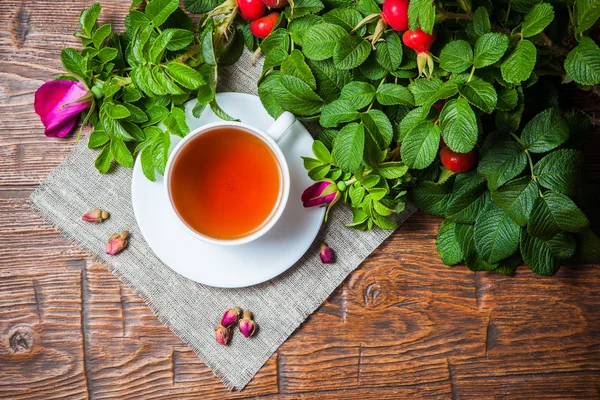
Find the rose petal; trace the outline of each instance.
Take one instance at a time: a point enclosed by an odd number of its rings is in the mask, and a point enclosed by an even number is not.
[[[46,136],[57,137],[62,137],[69,133],[77,121],[77,115],[91,106],[91,102],[77,102],[89,92],[82,83],[78,82],[63,80],[57,80],[48,82],[41,86],[38,90],[35,95],[34,107],[46,129],[45,132]]]
[[[61,138],[69,134],[77,122],[78,118],[79,117],[75,116],[70,119],[65,121],[64,121],[58,126],[49,129],[47,127],[44,132],[47,137],[56,137]]]
[[[336,193],[333,193],[324,197],[320,197],[324,190],[328,187],[334,183],[331,182],[324,181],[320,182],[317,182],[306,189],[302,194],[301,199],[305,208],[314,207],[322,204],[328,202],[326,199],[331,197],[333,195],[332,199],[335,198]]]

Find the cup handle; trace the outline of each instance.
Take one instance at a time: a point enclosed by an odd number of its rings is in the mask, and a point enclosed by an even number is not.
[[[266,132],[273,140],[278,143],[291,129],[296,120],[295,116],[289,112],[285,112],[280,115],[268,129]]]

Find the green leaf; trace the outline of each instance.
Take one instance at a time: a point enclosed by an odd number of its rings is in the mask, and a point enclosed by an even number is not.
[[[84,64],[84,60],[80,53],[73,49],[69,48],[64,48],[61,52],[60,56],[63,67],[69,72],[79,77],[83,78],[86,76],[86,72],[87,68]]]
[[[104,47],[99,51],[98,56],[102,63],[106,63],[115,59],[118,55],[119,54],[117,49],[112,48],[108,47]]]
[[[210,11],[214,9],[221,1],[217,0],[184,0],[184,5],[187,11],[193,13],[202,14]]]
[[[133,141],[135,140],[123,127],[119,122],[110,118],[105,114],[101,114],[101,121],[105,131],[112,139],[119,139],[125,141]]]
[[[350,103],[355,110],[358,110],[367,106],[372,102],[376,94],[376,90],[374,86],[366,82],[354,81],[345,85],[341,91],[340,100]]]
[[[145,177],[154,183],[155,178],[153,158],[152,147],[147,145],[142,151],[140,155],[141,159],[142,172],[143,172]]]
[[[130,114],[131,115],[127,118],[129,122],[137,123],[143,123],[147,121],[148,121],[148,117],[144,111],[138,107],[132,104],[124,103],[123,106],[126,107]]]
[[[310,88],[310,86],[300,79],[294,76],[280,76],[273,90],[273,94],[278,104],[285,110],[292,111],[296,114],[301,115],[313,115],[319,112],[323,104],[323,100]]]
[[[263,67],[263,74],[270,69],[281,65],[285,60],[288,56],[288,51],[284,49],[280,48],[275,48],[269,52],[266,56],[264,60]]]
[[[440,115],[440,126],[445,143],[450,149],[456,152],[465,153],[473,149],[477,141],[479,133],[478,128],[477,119],[473,111],[466,100],[462,98],[449,100],[444,107]]]
[[[90,38],[92,37],[92,32],[101,11],[101,6],[99,3],[95,3],[88,8],[83,10],[80,15],[79,20],[82,30],[83,34]]]
[[[479,36],[489,33],[491,29],[491,26],[488,12],[485,7],[478,7],[473,15],[473,28],[476,34]]]
[[[459,87],[459,91],[469,102],[488,114],[492,113],[496,107],[498,100],[496,91],[490,83],[480,79],[474,79],[463,86]]]
[[[113,157],[110,147],[110,142],[103,147],[101,151],[98,155],[95,161],[95,166],[98,171],[103,174],[107,173],[110,168]]]
[[[374,224],[375,223],[380,229],[387,230],[394,230],[398,228],[398,224],[392,221],[387,218],[379,216],[376,213],[373,217]]]
[[[271,116],[275,119],[281,114],[282,110],[274,95],[274,90],[279,81],[280,71],[273,71],[267,75],[260,83],[258,90],[259,97],[263,105],[269,114]]]
[[[119,121],[123,128],[124,129],[134,138],[134,141],[138,141],[139,142],[144,140],[145,139],[145,135],[141,128],[135,124],[127,121],[128,120],[122,120],[124,121]]]
[[[156,170],[159,174],[164,175],[166,165],[168,158],[168,153],[170,145],[170,134],[167,132],[163,132],[154,136],[152,145],[151,150],[152,152],[153,164]]]
[[[456,231],[457,224],[447,221],[443,221],[439,228],[436,243],[437,250],[443,263],[450,266],[460,263],[464,257],[462,251],[461,241],[457,238],[457,234],[460,230]]]
[[[474,241],[477,252],[487,261],[491,263],[495,263],[514,254],[519,246],[520,228],[504,210],[495,206],[489,207],[477,217],[474,228]]]
[[[410,91],[405,87],[398,84],[387,83],[381,85],[377,91],[376,97],[378,102],[383,105],[403,105],[413,107],[414,105],[414,98]]]
[[[150,0],[146,6],[145,11],[146,16],[150,19],[155,27],[158,27],[164,23],[168,18],[179,6],[179,0]]]
[[[304,45],[302,49],[303,52],[306,57],[312,60],[324,60],[333,56],[336,43],[348,35],[345,29],[337,25],[336,25],[327,22],[314,25],[307,30],[303,37],[303,41]]]
[[[411,168],[420,169],[424,169],[432,163],[436,156],[440,141],[440,128],[429,121],[423,121],[413,128],[407,136],[403,139],[401,150],[402,161]]]
[[[187,88],[192,90],[197,89],[202,85],[206,83],[203,78],[201,74],[197,71],[181,63],[175,62],[170,62],[166,67],[168,75],[178,83]]]
[[[309,14],[317,13],[325,7],[322,2],[318,0],[296,0],[292,3],[294,4],[293,11],[293,17],[296,18]]]
[[[524,19],[521,31],[524,38],[534,36],[544,31],[544,30],[554,19],[554,11],[552,5],[548,3],[542,3],[534,6],[527,14]]]
[[[520,246],[523,259],[526,265],[535,273],[542,276],[551,276],[557,273],[560,267],[558,261],[547,242],[535,237],[531,236],[523,229],[521,236]]]
[[[110,143],[111,151],[115,160],[121,165],[127,168],[133,168],[133,157],[130,150],[127,147],[125,143],[121,140],[113,138]]]
[[[535,200],[539,197],[538,186],[531,178],[526,176],[511,181],[491,193],[492,200],[500,207],[504,209],[519,226],[525,226],[528,222]]]
[[[190,131],[186,121],[185,112],[181,108],[175,107],[172,111],[170,116],[166,118],[164,122],[167,128],[170,133],[180,137],[185,137]]]
[[[434,3],[430,0],[411,0],[409,4],[408,16],[410,29],[414,31],[420,28],[425,32],[430,34],[432,33],[435,21],[435,11],[436,9]]]
[[[338,98],[341,90],[346,84],[352,80],[350,72],[338,69],[334,65],[332,59],[321,61],[313,61],[309,60],[308,63],[316,79],[318,88],[317,93],[324,101],[329,102]]]
[[[398,34],[393,31],[389,31],[383,35],[384,40],[375,43],[375,57],[379,65],[380,65],[388,71],[394,71],[399,68],[402,61],[403,52],[402,43]]]
[[[412,199],[416,206],[428,214],[440,216],[444,216],[446,212],[448,204],[452,197],[452,190],[451,179],[441,184],[437,184],[429,181],[420,181],[417,187],[412,190]]]
[[[554,237],[546,242],[555,256],[559,259],[568,259],[572,257],[575,253],[576,247],[576,243],[574,235],[569,233],[564,232],[560,232]]]
[[[313,26],[324,21],[321,17],[314,15],[310,14],[300,18],[296,18],[292,19],[288,25],[288,31],[294,43],[300,46],[303,46],[303,39],[306,32]],[[336,24],[336,23],[329,21],[325,21],[327,22]]]
[[[555,108],[549,108],[535,116],[524,128],[521,137],[521,142],[526,149],[534,153],[541,153],[549,151],[563,144],[569,138],[569,130],[567,122],[563,117],[560,111]]]
[[[123,95],[122,99],[124,102],[131,103],[140,100],[142,95],[141,94],[137,89],[132,86],[124,86],[122,89]]]
[[[110,139],[103,129],[98,125],[98,126],[94,127],[94,129],[91,134],[88,143],[88,148],[92,149],[100,147],[107,143]]]
[[[166,49],[168,44],[175,33],[175,30],[170,29],[164,31],[155,39],[150,48],[149,53],[149,60],[153,63],[159,63],[159,62],[163,55],[163,53]],[[193,34],[192,37],[193,40]]]
[[[583,157],[580,151],[570,149],[559,149],[547,155],[534,165],[533,173],[541,186],[554,191],[568,195],[572,195],[579,188],[581,181],[581,173],[583,165]]]
[[[321,142],[317,140],[316,139],[313,143],[312,148],[313,153],[319,161],[323,162],[324,163],[330,163],[331,161],[331,155],[329,151],[325,145]]]
[[[240,120],[236,118],[231,116],[220,107],[215,98],[209,104],[212,111],[216,116],[225,121],[232,121],[239,122]]]
[[[580,33],[592,27],[596,21],[600,18],[600,0],[575,0],[575,10],[577,17],[577,25],[575,33]]]
[[[334,8],[329,11],[322,16],[324,22],[337,25],[343,28],[348,32],[352,31],[361,21],[362,19],[360,12],[353,8]],[[359,35],[363,36],[366,27],[362,27],[364,28],[359,28]]]
[[[498,99],[497,104],[497,108],[502,111],[510,111],[514,109],[517,105],[518,101],[518,95],[516,89],[502,88],[497,92]]]
[[[490,190],[495,190],[510,180],[521,174],[525,169],[527,165],[527,156],[520,145],[515,142],[509,141],[505,141],[497,144],[486,152],[484,156],[480,161],[477,169],[478,173],[485,177],[488,181],[488,186]]]
[[[347,172],[352,172],[360,166],[362,159],[364,148],[365,134],[364,129],[364,125],[355,123],[351,123],[342,128],[338,134],[334,142],[333,155],[335,162],[341,169]]]
[[[287,75],[294,76],[301,79],[306,83],[314,90],[315,90],[317,86],[316,81],[312,72],[309,66],[305,62],[303,54],[299,50],[295,49],[291,53],[281,65],[280,71],[282,75]]]
[[[537,4],[542,2],[544,0],[512,0],[511,3],[512,9],[518,12],[522,13],[526,13],[530,11],[533,6]]]
[[[440,54],[440,67],[449,72],[458,73],[463,72],[472,66],[474,57],[473,54],[473,50],[468,42],[463,40],[456,40],[448,43],[442,50]]]
[[[377,173],[383,177],[387,179],[395,179],[399,178],[403,176],[407,173],[409,168],[402,162],[383,162],[378,167]]]
[[[380,151],[387,149],[390,145],[393,138],[393,127],[387,116],[381,110],[372,109],[365,113],[362,114],[361,119],[374,143],[376,144]]]
[[[356,111],[350,102],[343,100],[336,100],[326,105],[322,110],[319,122],[325,128],[334,127],[342,123],[353,121],[357,120],[360,116],[360,113]]]
[[[587,37],[582,37],[578,46],[573,49],[568,55],[565,61],[564,66],[567,73],[575,82],[584,85],[595,85],[600,84],[600,47],[591,39]],[[600,10],[600,1],[598,7]]]
[[[479,69],[493,64],[499,61],[505,53],[508,48],[509,40],[507,36],[499,33],[486,33],[478,38],[475,45],[474,54],[474,66]]]
[[[92,40],[95,47],[98,48],[103,44],[106,39],[110,34],[112,30],[111,24],[105,24],[101,26],[93,33]]]
[[[264,54],[267,55],[274,49],[282,49],[287,52],[290,46],[290,38],[288,33],[286,29],[280,28],[270,33],[261,43],[260,47]]]
[[[330,171],[332,165],[328,164],[324,164],[326,165],[321,165],[317,167],[310,170],[308,174],[311,179],[315,181],[319,181],[324,179]]]
[[[165,119],[169,112],[165,107],[157,105],[146,108],[146,113],[150,119],[144,125],[153,125],[158,123]]]
[[[577,232],[588,226],[589,222],[587,218],[579,208],[567,196],[557,192],[547,191],[543,197],[538,198],[534,204],[530,220],[527,229],[529,234],[540,238],[546,240],[550,239],[558,233],[562,231],[573,232]]]
[[[577,234],[577,244],[578,256],[583,262],[592,263],[596,263],[600,258],[600,238],[590,229],[585,229]]]
[[[167,50],[172,51],[177,51],[182,50],[189,46],[193,41],[194,37],[194,33],[192,31],[185,29],[180,29],[172,28],[163,30],[162,34],[166,34],[170,36],[170,40],[167,43]]]
[[[355,35],[347,35],[338,39],[334,46],[333,57],[334,65],[340,69],[351,69],[356,67],[363,63],[368,57],[371,51],[371,44],[367,41]]]
[[[467,223],[474,223],[478,215],[485,208],[488,198],[488,194],[486,182],[483,178],[476,175],[470,175],[470,177],[466,178],[459,188],[455,188],[454,194],[452,198],[448,203],[448,207],[446,211],[447,219],[452,222]]]
[[[428,110],[421,107],[420,108],[416,108],[407,113],[405,117],[401,121],[398,131],[398,135],[395,139],[400,142],[418,125],[427,118]]]
[[[170,79],[163,71],[159,66],[154,66],[152,69],[152,77],[155,83],[161,87],[163,92],[167,93],[165,94],[180,95],[185,94],[185,92]]]
[[[537,51],[533,43],[527,40],[521,40],[506,59],[503,62],[501,66],[501,72],[504,80],[510,83],[518,83],[529,78],[535,66],[537,55]]]
[[[427,104],[431,104],[431,99],[434,98],[435,93],[443,87],[443,83],[440,79],[434,78],[432,79],[419,79],[415,80],[409,84],[409,89],[412,93],[415,101],[415,105],[420,106]]]
[[[114,119],[122,119],[130,116],[131,115],[129,111],[125,106],[108,102],[104,102],[102,108],[108,117]]]

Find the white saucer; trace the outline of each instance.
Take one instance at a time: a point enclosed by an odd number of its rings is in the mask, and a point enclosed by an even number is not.
[[[300,122],[296,122],[289,134],[279,143],[288,163],[291,180],[291,188],[288,204],[278,223],[264,236],[248,244],[230,247],[211,245],[198,240],[183,230],[169,208],[163,187],[163,178],[158,174],[155,182],[148,181],[143,174],[139,156],[134,167],[132,181],[132,205],[138,225],[145,239],[153,251],[167,266],[185,277],[202,284],[226,288],[246,287],[267,281],[284,272],[303,256],[314,240],[321,226],[325,212],[323,208],[304,209],[301,200],[301,195],[304,189],[314,183],[307,175],[301,156],[311,156],[313,139]],[[273,122],[257,96],[238,93],[218,93],[217,98],[219,104],[229,114],[248,124],[265,131]],[[206,123],[221,121],[207,106],[200,119],[194,118],[191,113],[195,100],[186,103],[186,119],[191,131]],[[171,150],[181,139],[172,135]]]

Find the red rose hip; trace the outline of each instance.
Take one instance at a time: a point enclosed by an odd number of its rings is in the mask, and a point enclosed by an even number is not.
[[[429,34],[423,31],[420,28],[415,31],[408,30],[404,33],[402,38],[405,45],[410,48],[414,50],[418,53],[424,53],[428,52],[435,39],[435,33]]]
[[[275,9],[282,8],[288,5],[288,0],[262,0],[264,4],[270,8]]]
[[[263,39],[267,37],[272,31],[280,15],[278,12],[273,12],[250,23],[250,30],[252,34],[256,37]]]
[[[260,0],[237,0],[240,15],[246,20],[253,21],[261,17],[265,13],[266,9],[265,4]]]
[[[382,16],[385,22],[394,30],[399,32],[404,31],[408,29],[408,12],[409,4],[408,0],[385,0],[382,9],[383,9]]]
[[[443,147],[440,151],[440,157],[443,165],[449,170],[456,173],[460,173],[465,172],[473,168],[476,164],[478,160],[478,154],[476,148],[467,153],[457,153],[453,151],[447,147]]]

